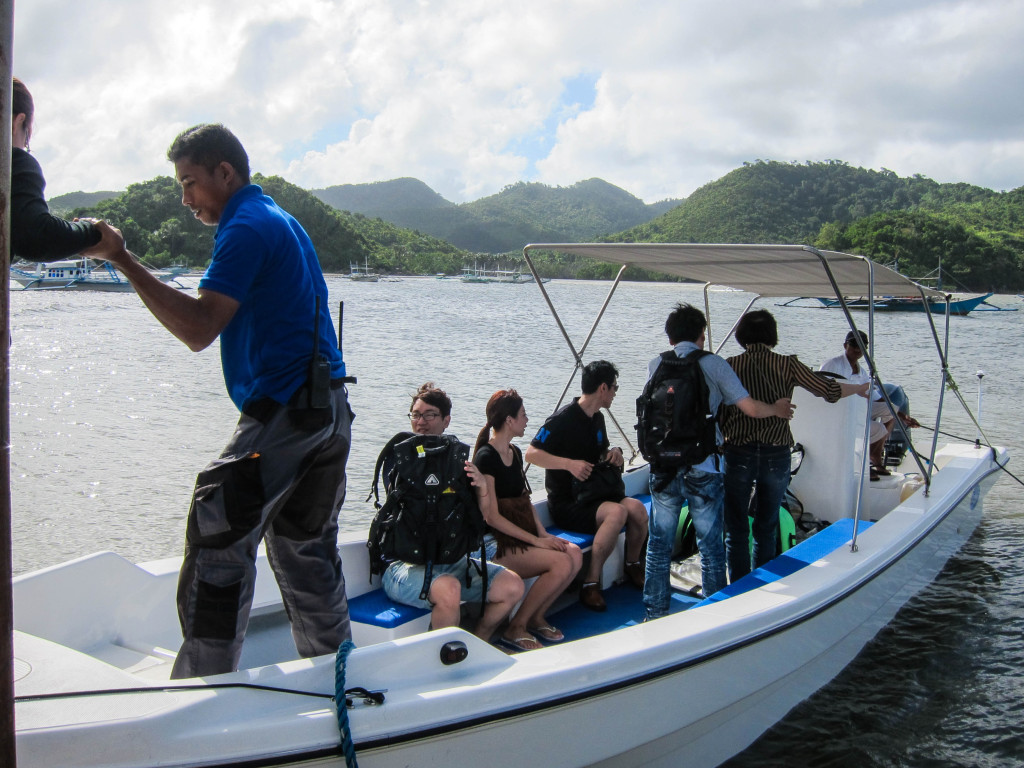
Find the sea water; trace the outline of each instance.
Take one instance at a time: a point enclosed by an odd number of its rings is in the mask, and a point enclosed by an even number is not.
[[[21,573],[101,550],[111,550],[137,562],[180,554],[194,475],[222,450],[238,417],[224,390],[216,344],[196,355],[170,336],[131,293],[11,292],[11,463],[15,573]],[[405,429],[412,393],[427,380],[447,390],[454,403],[450,432],[471,444],[484,422],[484,404],[494,390],[513,386],[522,394],[531,420],[524,443],[563,396],[579,394],[574,360],[609,359],[620,368],[620,389],[612,409],[611,438],[630,454],[635,399],[645,379],[647,361],[667,347],[663,320],[677,300],[704,305],[703,290],[692,285],[629,283],[621,284],[598,327],[591,326],[611,283],[554,281],[545,286],[562,317],[570,349],[536,285],[468,284],[454,279],[410,278],[396,282],[362,283],[328,277],[333,317],[344,301],[343,349],[349,373],[359,379],[349,392],[355,418],[347,497],[339,522],[346,532],[365,529],[374,509],[367,499],[378,450],[394,432]],[[985,518],[974,537],[929,588],[910,603],[845,672],[732,762],[730,766],[1024,766],[1024,489],[1007,475],[987,494]],[[979,382],[982,387],[982,425],[990,441],[1011,449],[1011,472],[1024,477],[1021,407],[1023,312],[980,312],[951,319],[949,370],[961,396],[977,412]],[[978,432],[949,387],[943,393],[932,333],[923,314],[887,314],[874,319],[875,360],[884,379],[901,383],[910,395],[912,413],[924,424],[931,423],[941,393],[944,397],[943,432],[972,441]],[[781,353],[795,354],[812,367],[840,352],[847,329],[840,311],[776,306],[770,299],[761,301],[778,319]],[[712,342],[716,348],[749,298],[744,293],[711,292]],[[919,446],[931,440],[931,433],[922,428],[913,435]],[[996,304],[1024,307],[1015,297],[997,297]],[[533,469],[533,487],[543,487],[542,475]],[[696,692],[680,691],[679,707]],[[740,351],[729,341],[721,354]]]

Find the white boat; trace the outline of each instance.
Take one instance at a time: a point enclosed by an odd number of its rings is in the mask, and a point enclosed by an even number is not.
[[[517,284],[525,284],[534,282],[534,276],[530,274],[525,274],[518,270],[480,269],[476,267],[470,268],[462,269],[461,281],[469,283],[494,283]],[[548,282],[550,279],[542,279],[542,282]]]
[[[350,272],[348,276],[350,280],[358,282],[378,282],[381,278],[378,273],[372,272],[368,269],[368,263],[364,262],[363,268],[354,262],[350,262]]]
[[[447,768],[454,765],[520,766],[527,748],[550,766],[715,766],[746,747],[796,705],[839,673],[912,596],[925,587],[971,534],[981,518],[983,497],[1008,459],[1006,450],[968,443],[939,445],[936,437],[912,470],[869,483],[864,448],[868,425],[865,400],[853,397],[831,406],[800,396],[792,430],[806,452],[792,488],[807,510],[830,525],[707,601],[676,593],[672,616],[641,624],[640,592],[610,583],[621,576],[622,544],[604,568],[608,614],[587,613],[573,600],[552,618],[567,635],[566,642],[511,656],[457,627],[428,632],[426,613],[390,604],[369,576],[364,536],[341,537],[356,648],[331,656],[298,660],[271,570],[261,552],[254,605],[239,672],[174,682],[168,676],[180,639],[174,599],[179,558],[135,565],[112,553],[101,553],[18,577],[13,582],[17,748],[19,768],[90,767],[335,766]],[[660,271],[769,297],[822,294],[873,281],[880,296],[907,288],[906,279],[861,258],[797,246],[733,246],[602,244],[526,246],[527,263],[533,250],[557,250],[621,264],[609,301],[627,264]],[[649,472],[643,465],[626,472],[627,494],[644,496]],[[547,521],[546,502],[537,501],[538,512]],[[946,373],[939,384],[940,416]]]
[[[76,258],[43,263],[20,262],[10,267],[10,282],[21,284],[21,290],[83,290],[117,292],[131,292],[135,290],[129,281],[108,262],[99,262],[86,258]],[[174,282],[178,287],[184,287],[176,279],[189,271],[187,267],[173,267],[166,270],[151,270],[162,282]]]

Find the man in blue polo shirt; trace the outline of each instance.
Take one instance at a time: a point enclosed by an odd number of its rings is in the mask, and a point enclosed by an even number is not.
[[[330,653],[351,636],[344,580],[337,545],[337,516],[345,494],[351,415],[344,386],[346,371],[327,305],[327,289],[312,242],[298,222],[250,182],[248,158],[239,140],[222,125],[197,125],[178,136],[167,153],[182,189],[182,201],[202,223],[217,227],[212,260],[194,298],[156,279],[126,248],[120,232],[100,222],[101,242],[89,253],[111,261],[124,273],[155,317],[194,352],[207,348],[219,335],[225,386],[242,416],[224,453],[199,474],[187,523],[185,555],[178,586],[178,608],[184,639],[172,672],[172,678],[203,676],[237,670],[253,596],[257,547],[262,539],[279,584],[299,653],[306,657]]]

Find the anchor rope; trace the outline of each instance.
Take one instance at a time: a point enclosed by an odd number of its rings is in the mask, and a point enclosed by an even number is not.
[[[336,655],[335,666],[335,702],[338,726],[341,737],[341,745],[347,768],[357,768],[357,760],[349,722],[345,684],[345,669],[348,657],[351,652],[356,646],[351,640],[346,640],[340,645]]]

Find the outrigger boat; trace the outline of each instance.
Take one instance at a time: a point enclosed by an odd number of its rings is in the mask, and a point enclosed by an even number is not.
[[[43,263],[20,262],[10,267],[10,281],[20,284],[22,290],[84,290],[114,292],[134,292],[132,284],[107,262],[99,262],[86,258],[76,258]],[[188,271],[187,267],[173,267],[166,270],[153,270],[154,274],[163,282],[173,282],[179,287],[185,287],[176,279]]]
[[[813,299],[826,308],[843,308],[865,310],[871,309],[884,312],[911,312],[915,313],[928,312],[941,315],[947,312],[952,315],[965,316],[974,311],[1016,311],[1016,308],[1007,308],[996,306],[987,300],[993,296],[992,292],[968,296],[958,296],[943,290],[943,276],[940,258],[938,267],[927,275],[913,279],[914,284],[931,287],[938,295],[934,297],[925,297],[916,293],[874,296],[863,294],[847,296],[843,302],[833,296],[801,297],[787,301],[779,306],[794,306],[807,299]],[[887,268],[896,270],[895,264]]]
[[[174,599],[179,558],[135,565],[108,551],[22,576],[13,581],[17,743],[19,768],[63,766],[141,767],[339,766],[444,768],[469,763],[500,767],[520,766],[527,748],[550,766],[715,766],[746,747],[796,705],[839,673],[912,596],[925,587],[973,532],[982,515],[982,499],[1009,458],[1005,450],[979,442],[938,445],[942,401],[949,379],[945,344],[929,316],[937,354],[938,410],[932,444],[903,472],[869,483],[865,450],[869,426],[865,400],[853,396],[829,407],[801,397],[792,429],[806,452],[791,489],[824,527],[765,566],[707,599],[675,592],[671,616],[644,623],[639,591],[613,583],[622,577],[622,544],[603,572],[607,614],[588,613],[570,594],[552,620],[566,633],[566,642],[511,656],[458,627],[428,632],[425,612],[393,604],[370,582],[364,536],[341,537],[356,648],[345,644],[337,655],[298,660],[272,572],[261,553],[254,606],[239,672],[191,680],[168,679],[180,637]],[[527,265],[538,250],[555,250],[622,265],[605,306],[628,264],[705,282],[705,305],[711,284],[736,288],[760,296],[935,293],[861,257],[797,246],[623,244],[527,245]],[[625,473],[627,493],[648,500],[648,468],[639,465]],[[558,321],[579,368],[587,343],[577,348]],[[547,522],[546,501],[537,499],[536,508]]]
[[[948,300],[949,313],[953,315],[964,316],[975,310],[980,310],[984,304],[990,311],[999,308],[989,306],[986,301],[994,294],[989,293],[965,298],[953,298],[952,296],[942,299],[923,302],[918,297],[884,297],[874,302],[874,311],[899,312],[928,312],[944,314]],[[851,309],[867,310],[870,301],[862,296],[855,299],[847,299],[847,306]],[[835,299],[819,298],[818,300],[827,308],[840,308],[840,303]]]

